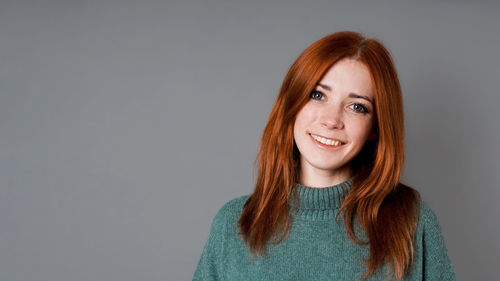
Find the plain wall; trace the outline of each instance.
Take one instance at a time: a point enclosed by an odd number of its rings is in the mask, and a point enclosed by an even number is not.
[[[391,50],[400,78],[404,99],[406,127],[406,163],[403,182],[417,189],[438,215],[449,253],[459,280],[495,280],[498,276],[500,193],[499,188],[500,131],[499,56],[500,5],[492,1],[287,1],[122,1],[32,0],[34,1],[0,1],[0,280],[18,281],[89,280],[191,280],[208,235],[211,222],[219,208],[231,198],[252,193],[254,182],[253,165],[262,131],[285,74],[293,61],[310,44],[328,34],[343,30],[352,30],[380,40]]]

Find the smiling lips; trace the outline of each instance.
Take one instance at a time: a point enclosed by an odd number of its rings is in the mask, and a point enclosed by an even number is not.
[[[317,141],[323,144],[331,146],[339,146],[345,143],[342,142],[342,141],[334,139],[330,139],[326,138],[316,135],[310,133],[311,137],[313,138]]]

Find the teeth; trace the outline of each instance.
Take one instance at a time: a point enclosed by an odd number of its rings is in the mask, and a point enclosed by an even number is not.
[[[324,144],[328,145],[337,146],[341,145],[341,142],[333,140],[322,138],[324,137],[319,137],[311,134],[312,137],[316,140]]]

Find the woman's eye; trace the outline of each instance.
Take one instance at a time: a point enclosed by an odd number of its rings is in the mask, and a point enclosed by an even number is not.
[[[323,97],[323,93],[322,93],[318,91],[313,91],[312,93],[311,91],[310,97],[314,99],[319,100]]]
[[[361,104],[358,104],[356,103],[352,105],[354,110],[357,112],[364,113],[368,113],[368,111],[366,107]]]

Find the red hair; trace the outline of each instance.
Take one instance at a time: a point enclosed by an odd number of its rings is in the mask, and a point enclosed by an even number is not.
[[[402,96],[398,77],[389,52],[381,43],[374,39],[367,39],[355,32],[339,32],[324,37],[310,45],[294,62],[286,75],[263,132],[258,153],[254,164],[258,162],[258,172],[254,191],[244,205],[243,210],[238,222],[240,233],[253,254],[265,255],[267,242],[275,244],[281,243],[289,233],[291,223],[288,203],[292,196],[293,186],[298,183],[300,172],[300,154],[294,142],[293,127],[297,114],[309,100],[309,94],[333,64],[343,58],[352,58],[364,63],[370,71],[374,92],[377,139],[366,143],[362,150],[351,162],[353,177],[352,187],[338,212],[345,224],[349,239],[359,245],[370,244],[370,256],[362,261],[368,269],[358,280],[367,278],[386,262],[390,264],[392,273],[399,281],[410,270],[414,256],[414,236],[416,231],[420,196],[416,190],[399,182],[404,163],[404,126]],[[355,216],[368,237],[368,241],[360,241],[353,230]],[[272,237],[278,238],[271,242]]]

